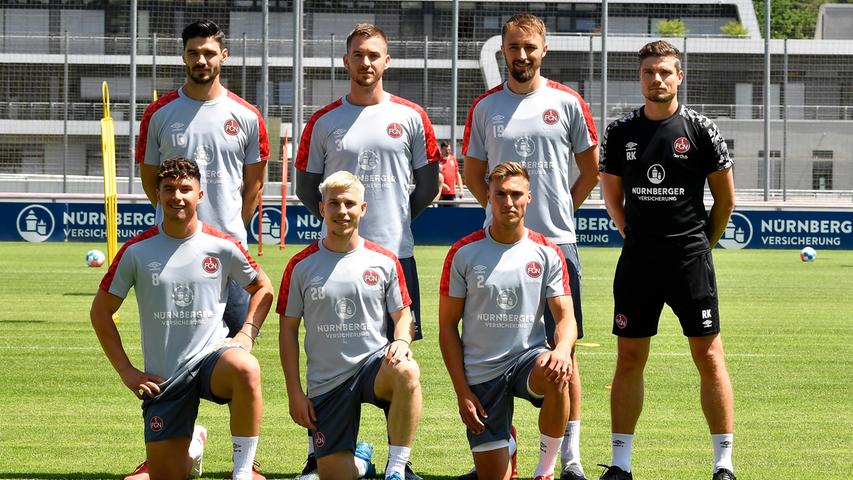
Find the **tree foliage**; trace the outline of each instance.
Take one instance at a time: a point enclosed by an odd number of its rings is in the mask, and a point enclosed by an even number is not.
[[[685,37],[689,32],[689,30],[681,19],[671,19],[667,20],[662,20],[657,23],[656,27],[659,34],[666,37]]]
[[[805,39],[814,38],[818,11],[822,3],[850,3],[843,0],[834,0],[830,2],[826,0],[771,0],[771,38],[782,39]],[[765,0],[754,0],[753,4],[758,20],[760,30],[764,32]]]

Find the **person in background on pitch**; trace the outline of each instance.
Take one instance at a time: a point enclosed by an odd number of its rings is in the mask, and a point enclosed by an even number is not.
[[[375,475],[370,464],[372,447],[364,443],[356,443],[362,403],[371,403],[386,411],[389,445],[389,460],[384,474],[386,480],[403,480],[422,407],[419,367],[409,347],[412,340],[410,301],[399,261],[390,251],[359,236],[359,225],[367,210],[362,183],[351,172],[339,171],[324,179],[319,188],[322,200],[319,206],[326,228],[326,236],[295,255],[288,264],[283,275],[277,308],[280,318],[280,356],[285,375],[291,418],[311,432],[320,479],[351,479]],[[304,392],[300,383],[298,332],[301,319],[305,319],[308,393]],[[394,323],[393,337],[386,336],[385,314],[390,315]]]
[[[224,45],[224,32],[211,20],[199,20],[185,27],[182,33],[183,47],[182,57],[186,71],[186,81],[182,87],[166,94],[147,107],[141,122],[136,154],[143,187],[152,205],[161,213],[157,199],[157,167],[166,160],[177,157],[192,158],[200,167],[202,188],[206,194],[206,201],[199,206],[199,219],[238,239],[247,248],[247,226],[255,213],[262,193],[269,151],[267,131],[260,113],[256,108],[221,85],[220,70],[228,58],[228,50]],[[233,282],[228,285],[228,299],[224,317],[232,338],[240,330],[248,307],[248,294]]]
[[[389,250],[399,258],[412,302],[412,340],[422,339],[419,285],[414,250],[411,222],[434,201],[439,192],[439,151],[432,125],[425,112],[420,106],[384,91],[382,77],[390,63],[386,35],[378,26],[359,23],[347,37],[347,52],[342,59],[350,75],[350,93],[312,114],[303,131],[295,163],[297,184],[296,194],[308,210],[320,219],[318,206],[322,201],[318,188],[323,179],[340,170],[348,171],[356,175],[365,187],[365,199],[371,207],[361,221],[359,232],[364,238]],[[312,443],[309,439],[308,456],[303,473],[307,474],[317,469]],[[392,339],[394,324],[390,317],[386,317],[387,335]],[[421,480],[407,465],[406,480]]]
[[[570,409],[568,384],[573,372],[572,358],[577,334],[572,307],[568,273],[561,249],[540,234],[525,228],[525,215],[532,198],[527,170],[517,162],[499,164],[489,175],[488,199],[492,215],[488,226],[456,242],[447,254],[441,278],[439,312],[439,341],[444,361],[457,396],[460,415],[465,424],[478,478],[485,480],[505,480],[517,477],[516,454],[509,450],[512,429],[513,397],[523,398],[539,408],[540,458],[533,475],[534,480],[552,480]],[[543,315],[545,310],[551,310],[555,323],[553,348],[548,346]],[[462,323],[461,339],[459,331],[460,319]]]
[[[147,459],[134,473],[135,478],[182,479],[201,476],[201,461],[207,434],[205,427],[194,426],[200,397],[230,407],[234,465],[233,479],[262,480],[263,476],[253,473],[253,461],[258,442],[262,405],[259,363],[250,353],[272,303],[273,290],[269,280],[237,240],[199,221],[196,209],[204,197],[197,165],[189,159],[175,159],[164,162],[158,169],[157,201],[163,208],[163,221],[130,240],[121,248],[103,279],[91,307],[91,321],[104,352],[125,385],[142,401]],[[144,370],[137,369],[128,358],[112,316],[119,309],[131,287],[135,288],[141,328]],[[223,320],[225,290],[230,279],[241,285],[250,295],[247,319],[236,337],[230,338]]]
[[[515,161],[525,166],[530,173],[530,189],[539,199],[532,204],[525,221],[529,227],[541,233],[561,248],[569,271],[573,306],[579,338],[584,335],[581,301],[581,266],[578,254],[574,215],[598,182],[598,159],[597,134],[589,107],[577,92],[540,74],[541,65],[548,49],[545,26],[541,19],[531,14],[520,14],[509,18],[503,26],[501,51],[505,59],[509,75],[506,82],[490,90],[475,100],[468,113],[463,141],[465,179],[469,190],[486,209],[486,224],[490,219],[491,210],[487,206],[487,184],[484,179],[488,171],[501,162]],[[586,480],[580,459],[581,381],[577,357],[573,360],[574,372],[570,381],[571,410],[561,449],[561,480]],[[545,319],[549,341],[553,341],[553,320],[546,308]],[[578,167],[576,180],[571,181],[572,160]],[[477,478],[474,472],[470,472],[459,479]]]
[[[462,180],[456,156],[452,152],[450,145],[446,142],[442,142],[440,146],[441,156],[440,162],[441,182],[440,200],[453,200],[463,198]],[[454,206],[452,205],[443,205],[446,206]]]
[[[643,407],[644,389],[644,369],[649,355],[651,339],[656,333],[663,305],[668,304],[679,319],[700,377],[701,406],[710,430],[714,453],[713,480],[735,480],[732,461],[733,431],[733,393],[721,340],[717,290],[711,250],[722,236],[735,203],[732,161],[725,142],[716,125],[707,118],[677,101],[678,87],[684,79],[679,50],[664,40],[647,43],[639,52],[639,80],[645,100],[645,105],[608,125],[602,145],[601,168],[605,205],[614,223],[624,238],[624,245],[616,269],[613,287],[614,301],[613,334],[617,335],[617,361],[611,392],[612,463],[601,478],[605,480],[632,480],[631,455],[635,428]],[[703,199],[706,180],[714,201],[710,213],[706,212]]]

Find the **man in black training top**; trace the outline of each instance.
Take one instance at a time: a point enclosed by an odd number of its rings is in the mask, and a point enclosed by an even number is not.
[[[602,144],[600,168],[606,208],[624,239],[624,246],[615,272],[613,333],[618,336],[618,358],[611,391],[612,462],[601,480],[631,480],[631,452],[634,430],[643,406],[643,372],[649,354],[651,337],[655,335],[663,305],[668,304],[679,319],[700,376],[701,405],[709,427],[715,454],[713,480],[735,480],[732,463],[733,427],[733,394],[721,341],[717,292],[711,250],[721,237],[734,206],[733,164],[724,141],[717,128],[709,119],[678,103],[677,90],[684,77],[680,62],[680,52],[666,41],[654,41],[640,49],[640,81],[645,99],[645,105],[608,125]],[[703,199],[706,180],[714,201],[710,214],[706,213]]]

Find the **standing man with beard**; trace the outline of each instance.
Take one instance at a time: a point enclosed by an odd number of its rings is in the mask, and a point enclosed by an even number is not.
[[[184,48],[182,56],[187,72],[186,83],[180,88],[166,94],[147,108],[141,122],[135,158],[140,165],[142,185],[152,205],[158,208],[158,220],[163,213],[157,204],[156,189],[157,167],[166,160],[178,157],[192,158],[200,167],[202,188],[206,193],[206,201],[199,206],[199,219],[226,232],[247,247],[247,226],[255,212],[262,192],[269,153],[267,131],[260,112],[252,105],[223,86],[220,79],[221,68],[228,58],[228,49],[224,47],[224,32],[211,20],[199,20],[185,27],[182,34]],[[232,336],[240,329],[248,305],[246,293],[232,282],[229,287],[225,319]]]
[[[144,191],[157,211],[157,221],[161,221],[163,212],[157,197],[157,173],[159,165],[167,160],[182,157],[194,160],[199,167],[201,188],[205,193],[205,201],[198,206],[199,219],[239,240],[243,247],[247,249],[247,227],[261,198],[269,153],[267,131],[260,112],[252,105],[224,87],[220,80],[221,67],[228,58],[228,50],[224,46],[224,33],[216,23],[203,19],[189,25],[182,31],[183,49],[182,57],[187,73],[186,83],[180,88],[166,94],[147,107],[140,124],[139,137],[135,152]],[[229,338],[237,335],[243,325],[249,306],[249,294],[233,281],[228,281],[227,298],[223,319],[229,330]],[[147,480],[147,465],[143,464],[125,480]]]
[[[371,207],[360,222],[359,232],[362,237],[389,250],[399,258],[412,302],[411,307],[413,322],[412,341],[422,338],[418,279],[413,250],[414,246],[411,223],[439,194],[439,167],[440,155],[432,125],[425,111],[418,105],[384,91],[382,77],[390,63],[385,32],[373,24],[357,24],[347,38],[347,52],[342,59],[350,75],[350,92],[312,115],[302,134],[296,159],[296,193],[307,209],[318,218],[322,218],[319,206],[322,200],[318,187],[325,178],[337,171],[344,170],[353,173],[365,187],[365,200]],[[316,470],[316,458],[313,453],[313,444],[309,441],[309,454],[303,474],[307,475]],[[386,317],[387,338],[393,338],[393,322]],[[407,465],[406,480],[419,479]]]
[[[541,19],[531,14],[518,14],[507,20],[502,29],[502,51],[510,74],[508,80],[477,98],[469,110],[463,141],[464,168],[466,185],[478,202],[486,208],[486,226],[491,222],[491,209],[487,207],[488,184],[485,179],[487,172],[503,162],[518,162],[526,168],[530,177],[530,190],[534,196],[525,220],[528,227],[543,234],[562,249],[569,272],[574,313],[579,338],[583,337],[581,298],[581,268],[577,250],[574,214],[598,182],[598,155],[596,130],[589,107],[576,91],[540,75],[541,62],[548,49],[545,26]],[[576,355],[572,360],[574,371],[569,384],[571,410],[561,450],[562,473],[560,478],[566,480],[585,480],[579,452],[581,401],[581,382]],[[554,319],[546,308],[545,321],[549,344],[554,345]],[[571,183],[571,163],[573,159],[578,168],[577,178]],[[461,478],[476,478],[471,472]]]
[[[608,125],[602,146],[602,185],[607,210],[625,241],[616,269],[613,287],[614,301],[613,334],[618,336],[616,365],[611,392],[612,461],[601,480],[632,480],[631,455],[635,428],[642,410],[644,394],[644,369],[664,304],[669,305],[679,320],[700,377],[700,401],[709,429],[714,451],[713,480],[735,480],[732,462],[733,430],[733,391],[726,365],[720,329],[717,289],[711,251],[723,234],[734,206],[735,196],[731,157],[716,125],[710,120],[678,102],[677,91],[684,78],[679,51],[666,41],[654,41],[639,50],[639,78],[645,100],[644,106]],[[709,214],[705,211],[704,196],[706,182],[714,200]]]

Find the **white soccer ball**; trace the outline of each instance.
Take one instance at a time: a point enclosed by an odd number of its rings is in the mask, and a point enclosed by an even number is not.
[[[106,256],[101,250],[94,249],[87,252],[86,257],[86,262],[89,267],[96,268],[100,267],[104,264],[106,260]]]
[[[807,246],[802,249],[800,253],[800,257],[803,262],[810,262],[815,260],[817,252],[814,248]]]

